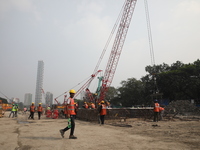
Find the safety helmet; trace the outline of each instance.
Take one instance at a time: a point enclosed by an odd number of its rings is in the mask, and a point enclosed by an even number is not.
[[[34,104],[34,102],[31,103]]]
[[[16,104],[11,104],[14,106]]]
[[[158,102],[157,98],[156,100],[155,98],[154,102]]]
[[[101,101],[101,103],[104,103],[104,101]]]
[[[77,92],[73,89],[72,89],[68,92],[71,93],[75,94]]]
[[[42,103],[39,103],[40,106]]]

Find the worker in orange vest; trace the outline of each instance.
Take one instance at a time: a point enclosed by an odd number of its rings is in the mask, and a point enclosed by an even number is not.
[[[101,101],[101,104],[99,108],[100,118],[100,124],[103,125],[104,125],[104,122],[105,116],[107,113],[107,109],[106,111],[107,108],[104,101]]]
[[[28,118],[29,120],[30,118],[34,120],[34,116],[35,110],[34,102],[32,102],[32,105],[30,107],[30,114]]]
[[[91,109],[95,109],[95,104],[93,103],[91,103]]]
[[[154,122],[158,122],[158,118],[160,109],[160,106],[157,100],[154,100]]]
[[[88,109],[88,105],[85,101],[83,107],[86,109]]]
[[[78,137],[74,136],[75,122],[75,118],[74,118],[76,114],[75,111],[74,103],[74,99],[73,98],[76,92],[74,89],[72,89],[68,92],[70,93],[70,97],[68,98],[66,102],[67,114],[68,119],[69,123],[68,121],[68,126],[63,129],[60,130],[61,135],[64,139],[64,135],[65,131],[69,130],[71,128],[69,139],[78,139],[76,138]]]
[[[43,109],[41,105],[41,103],[39,103],[39,106],[37,107],[38,117],[39,121],[43,110]]]

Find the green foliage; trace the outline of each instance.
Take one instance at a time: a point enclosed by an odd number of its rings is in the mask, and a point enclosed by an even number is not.
[[[144,68],[148,74],[141,78],[141,80],[137,80],[134,78],[130,78],[125,81],[121,81],[121,86],[117,89],[112,89],[113,91],[109,93],[108,100],[114,105],[126,107],[130,107],[136,105],[148,105],[152,103],[152,99],[149,95],[156,93],[163,93],[163,99],[177,100],[184,99],[184,100],[189,99],[195,99],[200,105],[200,61],[199,59],[193,63],[185,64],[179,61],[177,61],[170,66],[170,65],[164,63],[160,65],[148,66]]]

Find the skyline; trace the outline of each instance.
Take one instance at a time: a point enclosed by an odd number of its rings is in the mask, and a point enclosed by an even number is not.
[[[124,2],[124,0],[112,1],[114,0],[98,0],[94,1],[90,0],[62,0],[58,2],[51,0],[38,1],[20,0],[16,1],[12,0],[4,0],[0,2],[0,66],[1,70],[0,83],[4,86],[1,86],[0,91],[8,97],[19,98],[23,103],[25,93],[35,93],[37,70],[37,62],[42,59],[44,63],[44,76],[43,87],[44,91],[53,93],[54,98],[74,87],[92,74],[109,36]],[[156,65],[164,63],[171,65],[177,61],[187,64],[192,63],[198,59],[200,55],[200,44],[198,40],[200,37],[199,25],[200,27],[200,1],[196,0],[176,0],[166,1],[162,0],[158,1],[154,0],[150,0],[148,3],[153,41],[155,61]],[[144,2],[143,0],[138,0],[135,9],[129,29],[114,77],[111,86],[119,87],[122,80],[126,80],[133,77],[139,79],[147,74],[144,67],[151,64],[150,52],[149,47]],[[111,41],[101,65],[99,69],[104,70],[113,42]],[[94,93],[98,81],[94,79],[90,89]],[[60,97],[61,102],[64,97]],[[75,90],[79,90],[76,86]]]

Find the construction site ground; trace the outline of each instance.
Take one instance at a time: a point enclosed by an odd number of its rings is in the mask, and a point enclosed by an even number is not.
[[[69,131],[66,132],[64,138],[61,137],[59,130],[67,126],[67,119],[47,119],[44,115],[39,121],[35,112],[35,120],[27,120],[29,113],[25,115],[19,114],[17,118],[8,118],[9,111],[5,113],[4,118],[0,118],[0,150],[200,150],[200,123],[199,119],[193,119],[189,118],[165,120],[157,122],[156,123],[151,120],[138,119],[136,118],[112,120],[105,120],[105,125],[101,126],[96,122],[89,122],[76,119],[75,135],[79,139],[69,139]]]

